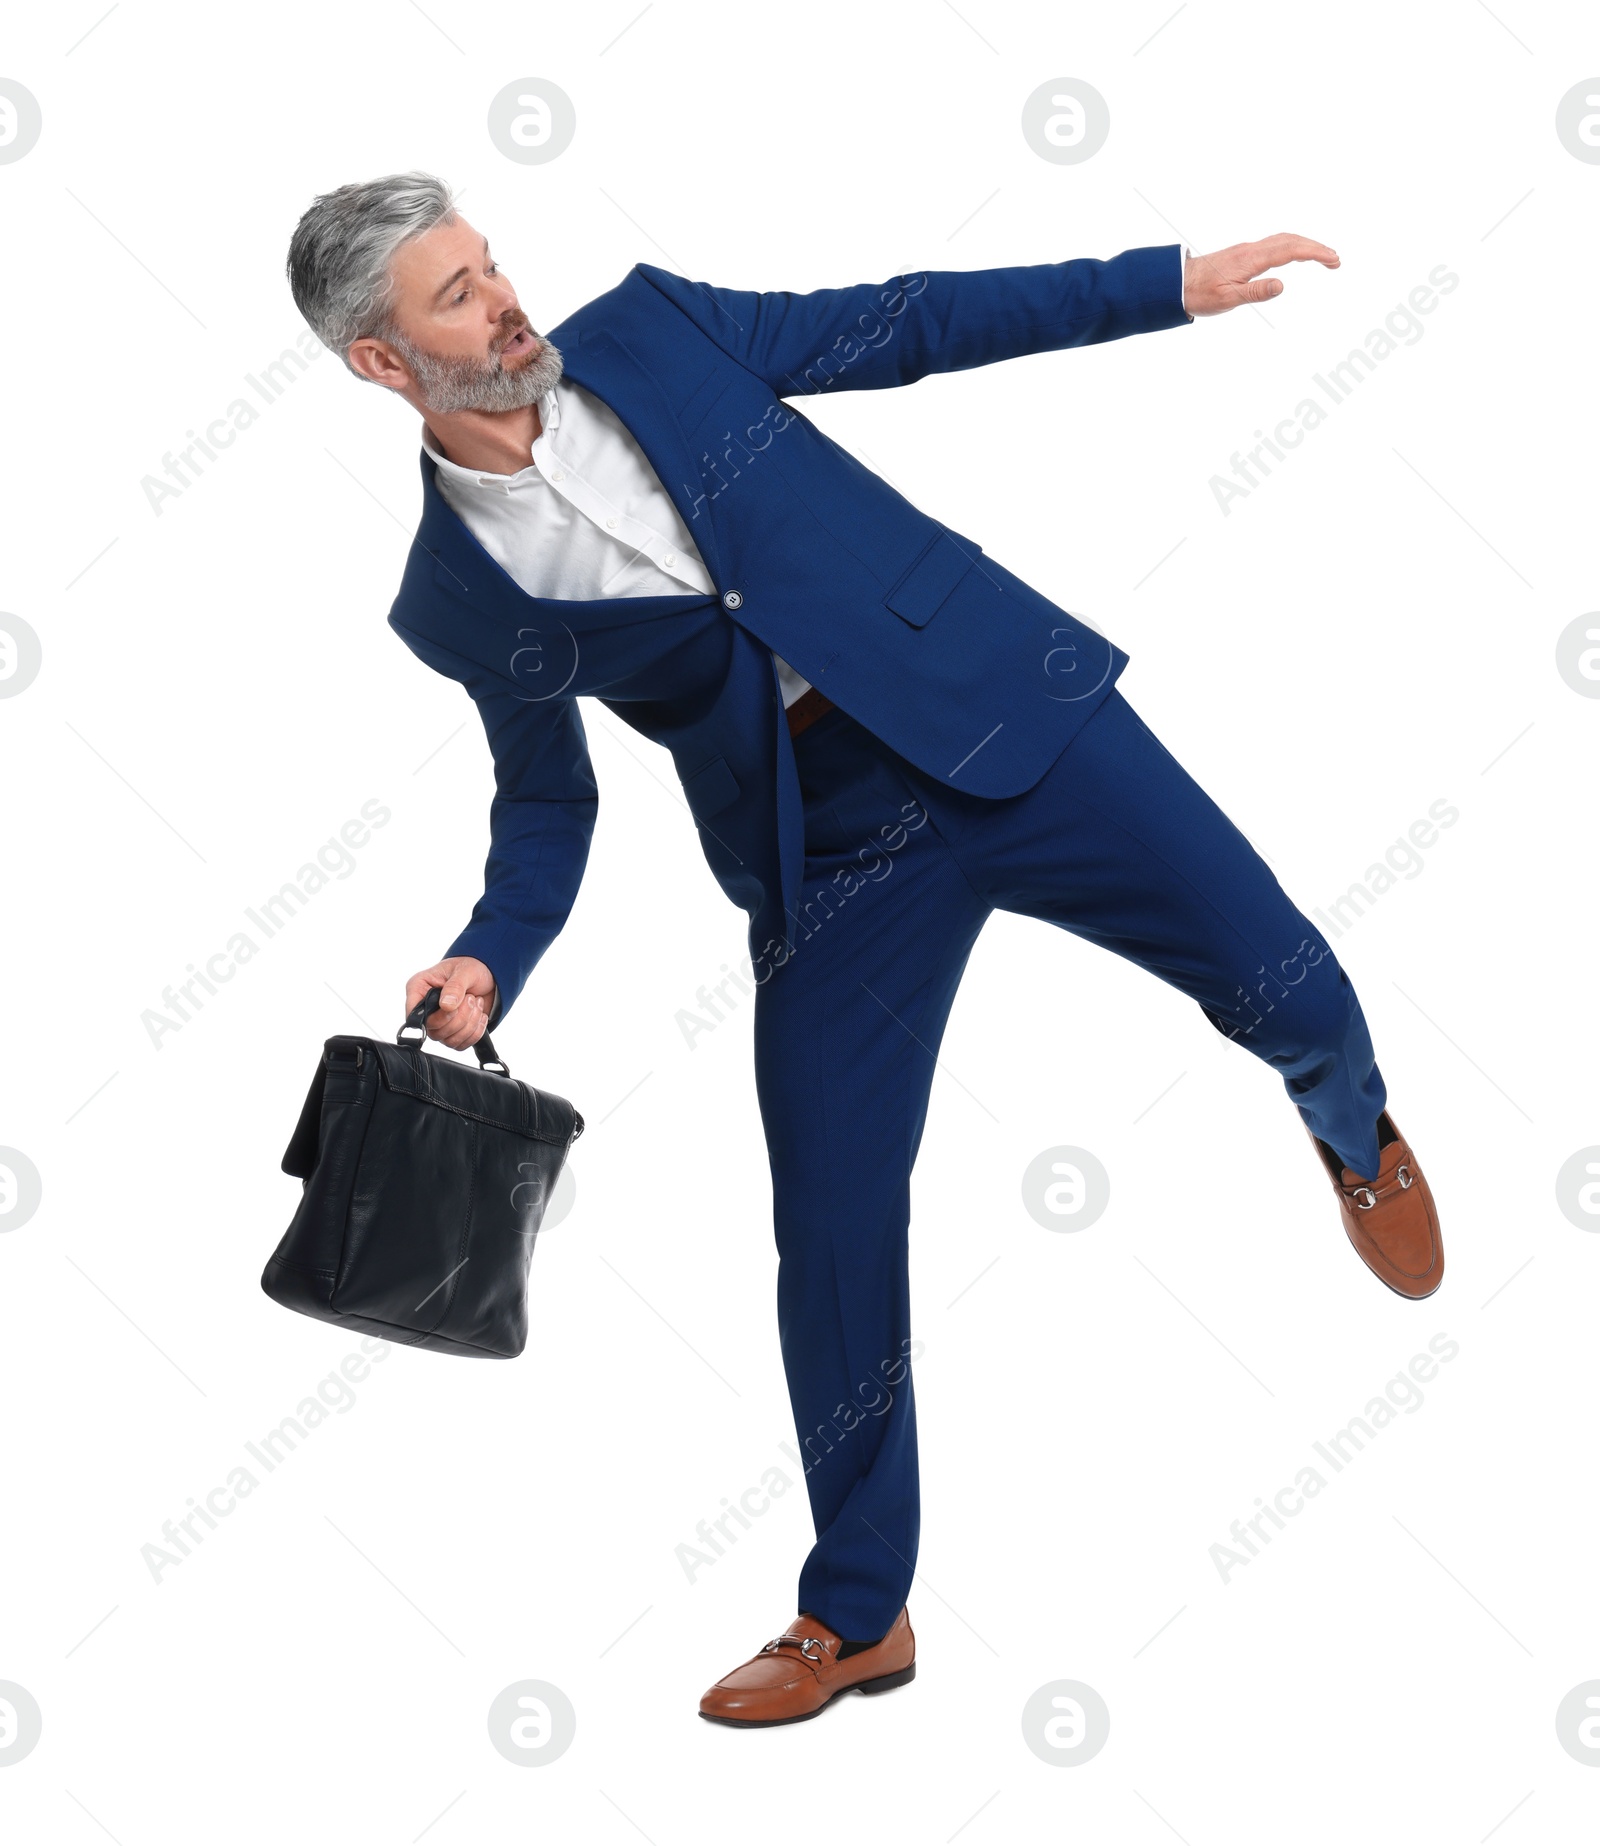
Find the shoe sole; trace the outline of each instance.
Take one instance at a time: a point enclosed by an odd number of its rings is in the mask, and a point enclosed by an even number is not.
[[[813,1710],[797,1714],[791,1717],[767,1719],[746,1719],[700,1711],[699,1715],[707,1721],[737,1728],[768,1728],[810,1720],[820,1715],[838,1697],[851,1692],[857,1692],[871,1696],[894,1690],[911,1682],[917,1673],[914,1661],[905,1669],[864,1682],[839,1688]]]

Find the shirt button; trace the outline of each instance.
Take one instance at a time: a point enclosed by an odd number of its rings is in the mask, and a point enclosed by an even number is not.
[[[724,607],[730,611],[739,609],[742,605],[744,599],[741,593],[735,589],[729,589],[722,594],[721,600]]]
[[[615,529],[618,521],[614,518],[607,518],[606,525],[608,529]]]
[[[560,482],[564,480],[564,471],[558,469],[552,473],[551,478],[553,482]]]
[[[662,562],[665,566],[670,567],[675,563],[676,559],[675,553],[668,551],[663,556]]]

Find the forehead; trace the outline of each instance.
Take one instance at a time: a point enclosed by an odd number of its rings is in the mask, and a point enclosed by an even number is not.
[[[396,252],[391,265],[398,292],[404,297],[425,305],[459,270],[473,270],[482,259],[486,243],[484,234],[459,215],[454,223],[440,223],[422,235],[409,240]]]

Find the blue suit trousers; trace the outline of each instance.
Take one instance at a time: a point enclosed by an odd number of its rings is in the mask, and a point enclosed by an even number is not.
[[[942,1034],[967,959],[988,915],[997,908],[1046,920],[1132,960],[1194,999],[1217,1029],[1278,1070],[1306,1125],[1360,1175],[1375,1174],[1385,1091],[1356,992],[1317,929],[1296,909],[1250,844],[1114,689],[1041,780],[1022,794],[998,800],[961,793],[916,768],[836,707],[793,740],[804,805],[806,858],[791,955],[759,985],[755,1021],[756,1077],[774,1189],[780,1341],[817,1538],[801,1572],[797,1607],[851,1640],[872,1641],[886,1632],[908,1597],[918,1551],[919,1503],[908,1278],[909,1187]]]

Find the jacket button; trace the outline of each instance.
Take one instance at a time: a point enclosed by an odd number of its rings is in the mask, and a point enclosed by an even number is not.
[[[724,607],[731,611],[739,609],[742,605],[744,599],[739,591],[735,589],[729,589],[722,594],[721,600]]]

